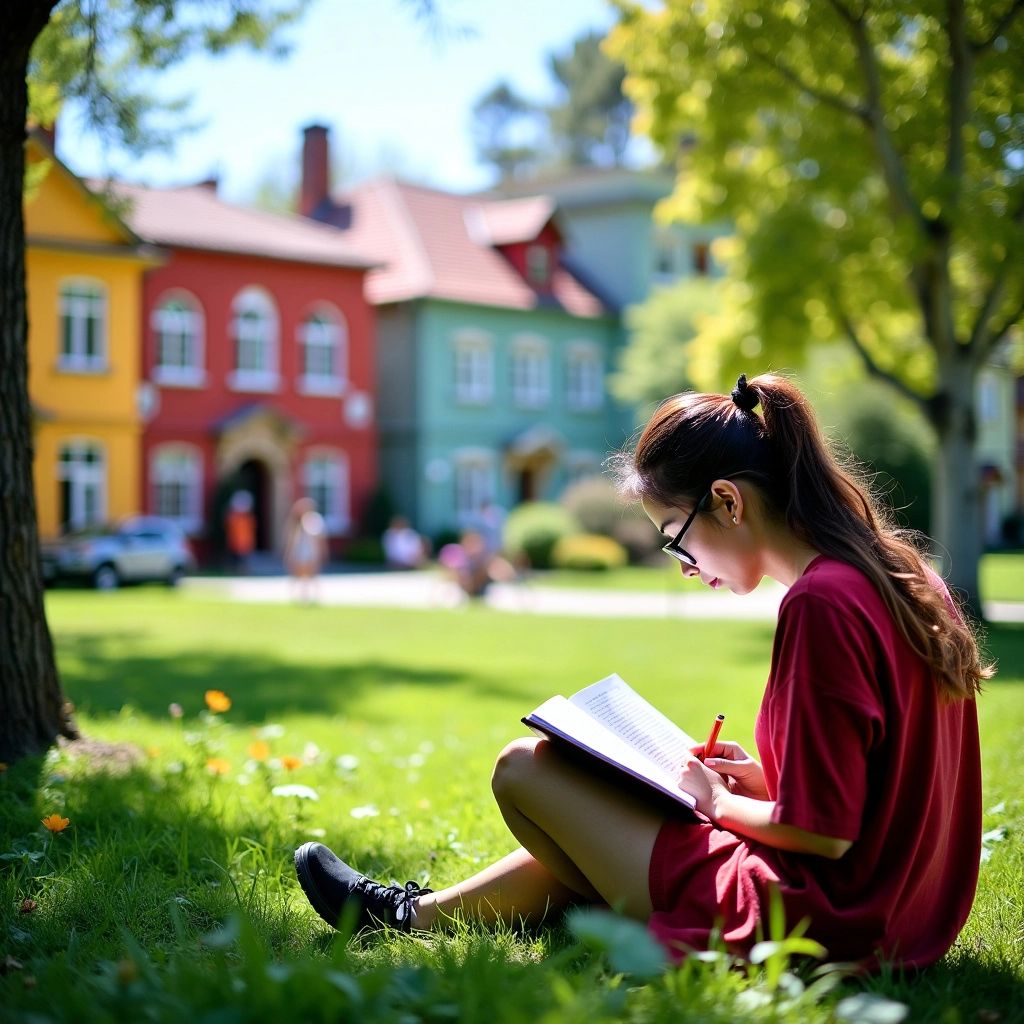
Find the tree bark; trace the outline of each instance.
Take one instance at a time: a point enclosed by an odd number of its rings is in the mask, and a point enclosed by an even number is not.
[[[978,620],[983,617],[979,588],[978,567],[982,551],[980,524],[980,493],[976,449],[976,427],[974,394],[976,375],[965,353],[957,352],[940,366],[940,386],[936,397],[930,404],[930,418],[938,439],[937,458],[933,480],[933,538],[937,542],[946,580]]]
[[[76,733],[59,682],[43,599],[33,476],[32,416],[28,392],[27,325],[23,202],[25,125],[27,114],[27,64],[32,43],[46,23],[56,0],[25,0],[0,12],[0,761],[7,762],[46,750],[59,735],[74,737]]]

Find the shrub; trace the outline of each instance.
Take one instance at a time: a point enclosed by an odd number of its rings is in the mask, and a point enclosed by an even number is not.
[[[380,538],[375,537],[360,537],[352,540],[343,551],[343,561],[361,564],[382,564],[385,560],[383,548]]]
[[[578,520],[583,530],[591,534],[599,534],[613,539],[627,551],[630,562],[642,562],[661,547],[663,541],[651,525],[639,504],[625,501],[608,477],[594,476],[575,483],[563,492],[561,502]]]
[[[614,530],[623,513],[624,504],[613,483],[604,476],[593,476],[581,480],[567,487],[560,498],[560,503],[575,516],[583,530],[589,534],[599,534],[609,537],[614,536]]]
[[[526,502],[516,507],[509,515],[505,525],[504,541],[506,553],[515,561],[525,560],[532,568],[550,568],[552,551],[559,540],[579,532],[579,523],[569,510],[558,504],[549,502]]]
[[[600,571],[621,567],[627,564],[628,554],[625,548],[615,540],[607,536],[587,533],[562,538],[555,544],[552,554],[552,564],[558,568],[593,571]]]
[[[893,511],[899,524],[925,533],[930,529],[932,471],[927,431],[912,410],[906,409],[881,388],[864,386],[848,398],[848,404],[840,411],[838,427],[847,447],[864,465],[874,490]]]

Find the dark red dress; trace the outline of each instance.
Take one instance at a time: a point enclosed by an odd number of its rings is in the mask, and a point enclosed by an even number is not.
[[[729,949],[743,953],[756,941],[759,922],[768,920],[769,891],[777,886],[784,902],[787,930],[809,917],[809,935],[827,947],[830,959],[874,964],[878,958],[918,967],[938,960],[951,947],[971,908],[978,875],[981,827],[981,767],[975,702],[944,700],[921,660],[911,651],[869,580],[850,565],[819,556],[787,593],[781,604],[769,679],[755,726],[755,738],[770,798],[776,802],[771,820],[854,843],[840,860],[786,852],[738,836],[708,823],[667,822],[658,836],[650,867],[653,934],[676,953],[706,948],[715,927]]]

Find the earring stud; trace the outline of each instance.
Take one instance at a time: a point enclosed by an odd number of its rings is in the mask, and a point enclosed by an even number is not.
[[[732,522],[734,525],[738,525],[738,520],[736,515],[734,515],[730,518],[732,518]]]

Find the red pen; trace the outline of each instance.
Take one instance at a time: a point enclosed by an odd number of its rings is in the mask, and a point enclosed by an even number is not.
[[[718,714],[714,722],[707,740],[705,744],[703,753],[700,758],[703,761],[712,754],[723,724],[725,719],[724,714]]]

